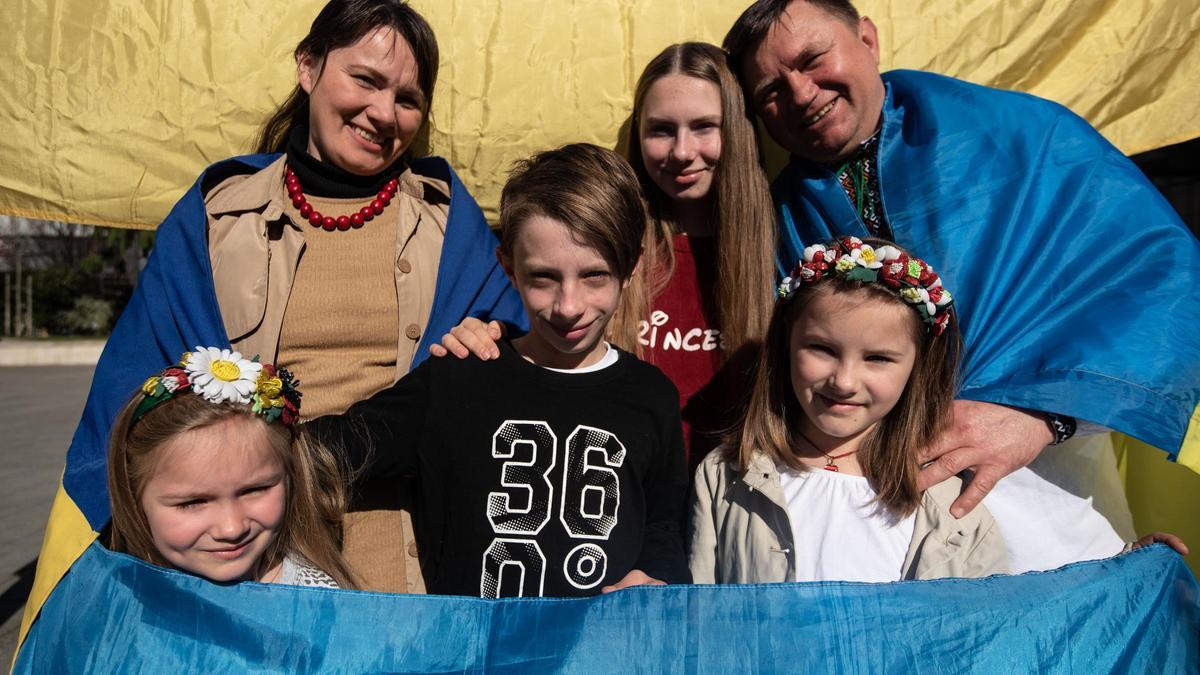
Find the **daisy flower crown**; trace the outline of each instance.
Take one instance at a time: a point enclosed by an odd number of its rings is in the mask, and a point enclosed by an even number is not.
[[[298,384],[289,370],[258,362],[258,356],[247,360],[239,352],[226,349],[196,346],[194,351],[184,353],[178,363],[147,379],[141,388],[144,398],[134,412],[132,421],[136,422],[152,409],[178,394],[190,391],[212,403],[220,403],[226,401],[249,405],[252,412],[263,417],[269,424],[278,420],[285,426],[290,426],[297,422],[301,395],[297,388]]]
[[[949,309],[954,301],[950,292],[943,288],[941,279],[928,264],[918,258],[910,256],[893,246],[885,245],[877,248],[854,237],[844,237],[830,242],[807,247],[789,276],[784,278],[778,288],[779,297],[786,300],[790,298],[800,286],[815,283],[827,275],[840,277],[850,280],[881,284],[895,291],[899,297],[916,309],[932,335],[941,335],[950,322]]]

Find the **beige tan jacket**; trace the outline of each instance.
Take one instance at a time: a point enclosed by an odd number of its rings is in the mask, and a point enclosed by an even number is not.
[[[233,347],[245,354],[258,354],[263,361],[276,363],[283,320],[299,261],[305,247],[304,228],[288,214],[294,213],[283,186],[286,155],[259,171],[225,178],[205,194],[210,254],[216,296],[227,334]],[[364,510],[346,514],[345,555],[368,589],[393,592],[425,592],[409,513],[396,485],[365,485],[368,494],[386,494],[382,502],[362,506]],[[445,182],[406,170],[401,176],[396,201],[400,206],[400,225],[396,245],[396,259],[411,258],[431,267],[435,279],[448,215],[450,188]],[[400,329],[395,380],[407,374],[421,334]],[[435,284],[423,284],[422,289],[429,297],[413,298],[402,293],[405,272],[398,266],[395,272],[397,292],[410,306],[430,307]],[[401,307],[401,325],[417,319],[407,316]],[[417,229],[423,223],[437,226]]]
[[[739,473],[721,458],[719,449],[707,455],[695,474],[690,526],[689,561],[694,583],[766,583],[794,581],[796,546],[778,471],[771,460],[760,453],[745,473]],[[950,577],[980,577],[1008,571],[1006,548],[992,517],[982,505],[958,521],[949,514],[949,506],[960,493],[963,481],[954,477],[926,491],[916,514],[913,538],[903,565],[901,579],[928,579]]]
[[[281,157],[257,173],[233,176],[219,183],[204,196],[208,215],[209,249],[216,295],[228,337],[234,347],[245,354],[258,354],[263,361],[274,363],[285,311],[299,261],[304,249],[304,229],[287,215],[290,205],[282,183],[286,156]],[[406,170],[401,176],[397,197],[401,210],[401,230],[396,243],[396,260],[407,257],[429,260],[436,271],[449,207],[449,187],[445,182]],[[408,372],[416,341],[401,329],[399,336],[396,380]],[[435,223],[438,237],[416,237],[404,236],[423,221]],[[403,271],[396,270],[396,286],[401,288]],[[430,285],[425,306],[431,305],[433,289]],[[412,251],[414,245],[428,250]]]

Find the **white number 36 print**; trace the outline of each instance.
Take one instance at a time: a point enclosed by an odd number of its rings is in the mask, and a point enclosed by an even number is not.
[[[538,535],[550,520],[555,489],[550,477],[558,456],[558,439],[545,421],[508,420],[501,424],[493,436],[491,453],[494,458],[506,460],[501,467],[501,490],[488,494],[487,517],[498,536],[483,554],[480,592],[482,597],[498,597],[503,587],[510,592],[515,585],[521,596],[542,596],[548,565],[536,541],[522,538]],[[566,438],[566,452],[558,514],[560,523],[572,539],[606,540],[617,523],[619,504],[619,477],[616,471],[624,462],[626,451],[620,440],[611,432],[580,424]],[[571,550],[563,561],[561,569],[565,579],[575,588],[588,589],[600,584],[606,572],[607,560],[603,549],[595,544],[584,543]]]

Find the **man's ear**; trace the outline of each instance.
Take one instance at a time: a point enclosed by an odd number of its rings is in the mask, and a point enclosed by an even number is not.
[[[859,39],[868,49],[872,55],[877,66],[880,62],[880,48],[877,28],[869,17],[864,16],[860,18],[858,27]]]
[[[502,252],[501,247],[497,246],[495,254],[498,261],[511,283],[515,284],[515,279],[511,259]]]
[[[312,90],[320,76],[322,60],[313,57],[309,54],[305,52],[296,56],[297,66],[297,81],[302,90],[307,94],[311,95]]]

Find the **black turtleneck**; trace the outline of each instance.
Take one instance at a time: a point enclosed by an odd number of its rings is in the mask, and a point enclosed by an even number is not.
[[[325,198],[362,198],[376,195],[391,178],[395,177],[403,171],[406,162],[403,156],[382,172],[369,176],[362,176],[351,173],[311,156],[307,151],[308,137],[308,128],[304,125],[291,128],[286,151],[288,164],[299,180],[305,194]]]

